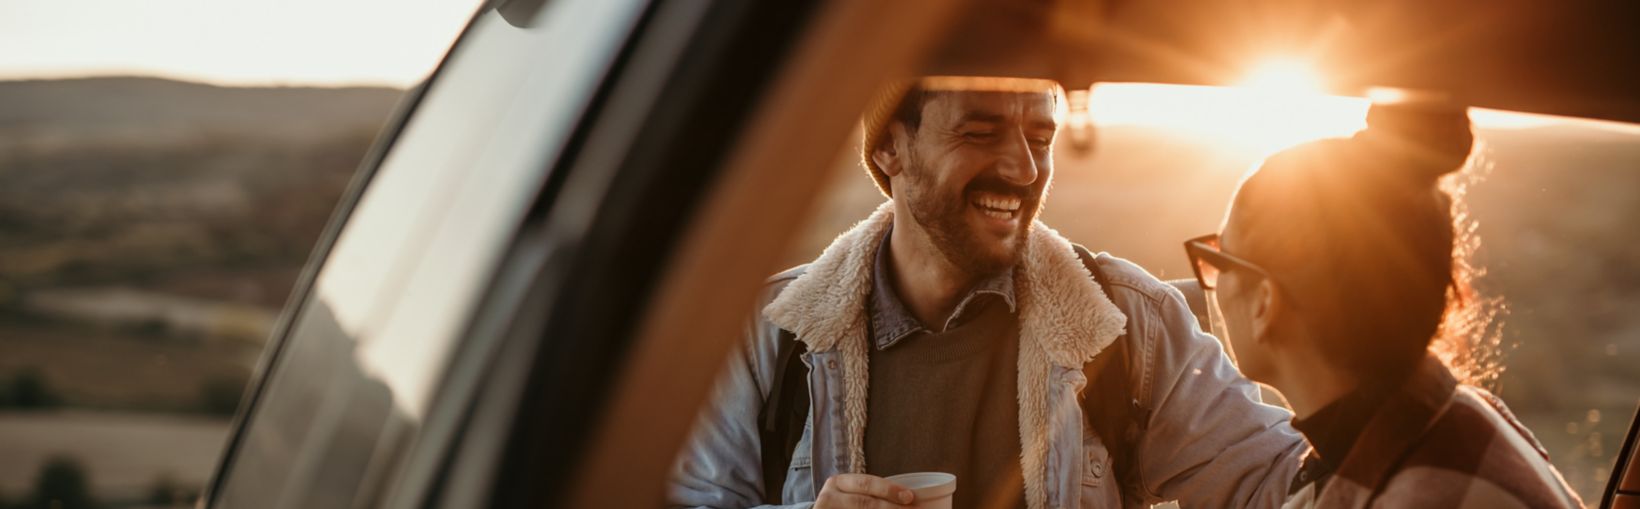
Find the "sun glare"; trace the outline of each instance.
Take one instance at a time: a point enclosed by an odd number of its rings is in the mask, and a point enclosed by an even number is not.
[[[1365,117],[1371,101],[1367,98],[1327,95],[1323,76],[1304,61],[1296,59],[1270,59],[1254,67],[1232,86],[1220,87],[1122,83],[1102,83],[1094,86],[1088,100],[1088,114],[1097,126],[1138,126],[1159,128],[1263,155],[1311,140],[1348,136],[1365,127]],[[1470,117],[1477,129],[1517,129],[1556,125],[1570,121],[1566,118],[1477,108],[1470,108]],[[1376,88],[1369,98],[1382,101],[1403,100],[1406,92]],[[1640,132],[1630,124],[1583,122],[1620,132]]]
[[[1311,66],[1297,59],[1272,59],[1263,62],[1255,67],[1235,84],[1239,87],[1272,92],[1307,94],[1323,94],[1323,80]]]
[[[1300,92],[1290,88],[1215,87],[1145,84],[1100,84],[1094,87],[1090,100],[1090,114],[1095,124],[1104,126],[1127,125],[1160,128],[1254,152],[1262,156],[1293,145],[1316,139],[1347,136],[1365,127],[1365,114],[1369,103],[1365,99],[1324,95],[1316,91]]]
[[[1263,155],[1314,139],[1347,136],[1365,127],[1366,99],[1325,95],[1322,77],[1309,64],[1297,59],[1271,59],[1254,66],[1232,86],[1218,87],[1145,84],[1100,84],[1094,87],[1090,103],[1090,113],[1095,123],[1101,125],[1132,125],[1158,127],[1226,144]]]

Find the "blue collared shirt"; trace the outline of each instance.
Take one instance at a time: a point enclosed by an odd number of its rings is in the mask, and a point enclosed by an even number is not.
[[[889,248],[892,231],[890,227],[875,255],[870,315],[872,342],[878,350],[886,349],[906,338],[916,334],[933,332],[922,324],[905,306],[893,287],[893,269],[890,258]],[[958,326],[976,314],[986,301],[985,296],[992,296],[1001,299],[1008,307],[1011,313],[1017,312],[1014,287],[1013,272],[1011,268],[979,281],[962,299],[943,324],[942,331]]]

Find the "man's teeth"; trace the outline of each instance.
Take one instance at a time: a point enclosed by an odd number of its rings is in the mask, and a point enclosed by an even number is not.
[[[989,217],[1000,219],[1009,219],[1013,217],[1013,213],[991,209],[981,208],[981,213]]]
[[[1011,217],[1021,206],[1022,200],[1016,197],[981,194],[975,196],[972,201],[975,206],[981,209],[981,212],[989,216],[1004,219]]]

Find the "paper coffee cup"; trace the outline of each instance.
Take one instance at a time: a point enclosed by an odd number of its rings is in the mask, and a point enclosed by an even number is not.
[[[920,472],[895,475],[885,478],[889,481],[914,491],[915,500],[912,506],[921,509],[950,509],[952,505],[952,497],[956,489],[956,476],[947,473],[933,472]]]

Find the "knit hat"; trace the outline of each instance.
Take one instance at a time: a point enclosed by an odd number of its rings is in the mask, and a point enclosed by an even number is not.
[[[883,87],[867,106],[861,119],[863,135],[861,150],[862,161],[867,172],[872,178],[880,191],[886,196],[892,198],[892,193],[889,178],[874,162],[872,156],[876,148],[886,141],[888,130],[896,112],[913,82],[908,80],[901,80]]]

